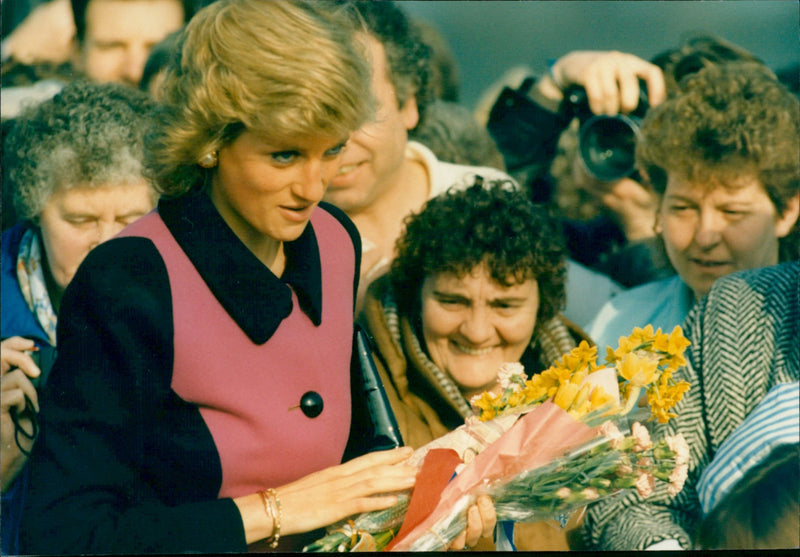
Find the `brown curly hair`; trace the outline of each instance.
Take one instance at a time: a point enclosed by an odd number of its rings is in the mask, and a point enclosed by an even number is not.
[[[708,66],[685,80],[679,95],[650,110],[642,123],[641,137],[636,146],[637,168],[657,193],[663,195],[666,188],[668,173],[675,173],[694,183],[718,182],[735,184],[743,175],[756,176],[779,214],[783,214],[789,201],[797,195],[800,180],[800,101],[762,64],[742,62]],[[797,259],[797,222],[793,230],[781,243],[781,260]]]
[[[418,321],[421,309],[421,287],[426,278],[445,273],[453,273],[460,277],[465,276],[477,266],[486,262],[493,280],[502,285],[519,283],[532,278],[537,281],[540,299],[536,324],[549,321],[561,311],[565,303],[566,249],[557,220],[542,206],[533,205],[524,192],[516,190],[510,181],[494,181],[484,184],[479,176],[476,183],[465,189],[454,187],[427,202],[419,213],[406,216],[404,232],[396,243],[396,256],[390,269],[390,279],[400,313]]]

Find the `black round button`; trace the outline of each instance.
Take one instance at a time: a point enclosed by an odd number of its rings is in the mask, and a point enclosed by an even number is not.
[[[313,391],[310,391],[303,394],[301,398],[300,405],[302,411],[308,418],[314,418],[321,414],[324,405],[322,397],[317,393]]]

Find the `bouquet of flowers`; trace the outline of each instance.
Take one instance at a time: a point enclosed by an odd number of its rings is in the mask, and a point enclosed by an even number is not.
[[[616,351],[608,347],[604,366],[598,364],[597,348],[583,341],[578,346],[548,369],[528,380],[520,363],[503,364],[498,375],[502,391],[499,395],[486,391],[470,401],[477,410],[477,418],[483,421],[507,414],[525,413],[547,400],[551,400],[575,418],[586,423],[602,421],[615,414],[626,415],[632,410],[644,388],[652,418],[664,423],[676,415],[670,410],[690,387],[686,382],[675,382],[672,377],[674,372],[686,363],[683,354],[689,343],[678,326],[669,334],[662,333],[660,329],[654,332],[652,326],[635,328],[629,337],[621,337]],[[617,388],[586,380],[591,375],[608,367],[615,370],[618,383]],[[616,400],[614,393],[617,389],[623,401]]]
[[[668,482],[670,492],[679,492],[687,472],[688,448],[680,435],[653,443],[646,428],[635,421],[626,436],[617,427],[636,405],[644,390],[652,418],[664,423],[676,415],[670,411],[689,388],[688,382],[675,382],[671,375],[686,362],[682,355],[689,343],[678,326],[669,335],[649,327],[635,329],[629,337],[622,337],[616,351],[609,347],[603,364],[598,363],[597,350],[584,342],[542,373],[528,379],[520,363],[505,363],[498,372],[499,393],[485,392],[470,401],[477,412],[464,425],[414,452],[412,463],[424,463],[416,486],[426,471],[426,465],[442,448],[453,449],[462,463],[456,470],[459,474],[443,488],[433,511],[400,528],[413,501],[411,495],[403,494],[394,508],[363,514],[334,528],[328,535],[306,547],[306,551],[382,550],[391,540],[391,550],[424,551],[445,548],[466,525],[466,510],[482,492],[492,497],[498,521],[531,522],[565,515],[587,504],[627,489],[635,489],[646,498],[659,481]]]
[[[440,501],[429,516],[393,546],[393,550],[412,551],[431,551],[446,548],[466,526],[466,511],[481,493],[489,494],[494,504],[498,521],[531,522],[556,517],[627,489],[635,489],[645,498],[654,490],[657,482],[666,482],[671,493],[676,493],[682,489],[688,469],[688,446],[682,436],[668,437],[653,444],[646,428],[635,421],[629,435],[623,435],[612,420],[589,430],[597,436],[574,446],[564,453],[563,446],[570,444],[564,437],[574,437],[584,424],[577,422],[560,408],[547,402],[522,418],[516,427],[518,440],[503,438],[476,458],[472,465],[477,473],[468,475],[466,468],[442,492]],[[556,443],[537,444],[543,433]],[[503,460],[503,455],[513,456],[513,461]],[[537,425],[543,419],[544,426]]]

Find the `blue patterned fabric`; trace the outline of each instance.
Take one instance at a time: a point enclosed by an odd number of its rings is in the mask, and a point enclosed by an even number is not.
[[[800,444],[800,381],[776,385],[749,416],[722,444],[711,462],[699,478],[697,490],[703,513],[708,514],[730,491],[743,476],[753,467],[759,464],[776,447],[783,444]]]

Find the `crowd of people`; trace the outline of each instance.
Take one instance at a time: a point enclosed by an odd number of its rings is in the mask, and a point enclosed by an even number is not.
[[[603,352],[636,327],[683,328],[691,344],[676,377],[692,384],[669,424],[651,424],[654,437],[682,434],[690,445],[688,480],[677,494],[662,490],[645,499],[635,492],[593,503],[569,519],[499,526],[490,497],[478,496],[450,549],[591,550],[800,547],[798,412],[800,369],[800,253],[800,101],[796,90],[753,54],[715,35],[692,38],[648,60],[618,51],[574,51],[552,61],[543,75],[527,74],[493,89],[485,115],[458,104],[458,67],[446,41],[429,22],[413,20],[398,2],[276,0],[41,0],[16,13],[3,2],[3,150],[0,467],[2,555],[298,551],[330,526],[361,512],[389,508],[416,483],[418,469],[407,462],[413,450],[454,430],[474,414],[472,397],[501,389],[497,373],[503,363],[519,362],[530,375],[543,371],[584,340]],[[368,332],[374,361],[405,446],[344,458],[350,438],[363,427],[353,410],[353,331]]]

